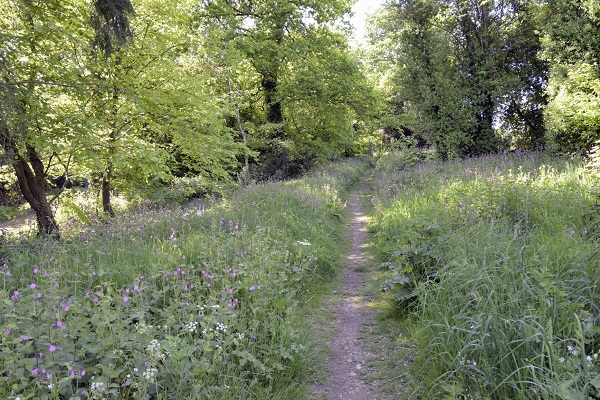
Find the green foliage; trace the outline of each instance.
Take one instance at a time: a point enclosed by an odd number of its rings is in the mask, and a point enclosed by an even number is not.
[[[426,138],[436,149],[440,157],[445,159],[493,152],[510,142],[514,145],[537,147],[543,139],[542,109],[545,103],[542,93],[545,81],[545,65],[536,58],[539,45],[529,2],[485,2],[418,0],[402,0],[387,3],[373,21],[371,40],[370,57],[387,97],[390,117],[383,121],[387,129],[407,132],[414,136]]]
[[[600,21],[599,4],[597,0],[574,2],[554,0],[544,3],[540,10],[538,23],[543,33],[543,57],[550,62],[551,68],[550,80],[547,91],[549,103],[546,113],[549,148],[555,151],[565,153],[577,152],[582,153],[588,150],[600,136],[600,127],[597,103],[600,79],[598,71],[597,61],[600,56],[600,49],[597,38],[600,33],[598,22]]]
[[[104,224],[92,220],[90,226],[75,226],[65,232],[62,242],[23,238],[4,242],[0,281],[0,354],[1,374],[0,397],[8,399],[22,398],[51,399],[79,397],[117,399],[159,398],[264,399],[308,399],[310,394],[304,383],[313,378],[319,347],[302,313],[313,298],[316,285],[328,281],[340,265],[337,243],[341,224],[342,192],[363,174],[367,163],[353,161],[322,169],[302,180],[251,186],[208,210],[199,205],[175,210],[141,207]]]
[[[356,58],[350,54],[346,34],[338,29],[338,23],[349,11],[350,2],[343,0],[321,2],[303,1],[282,4],[271,0],[264,0],[256,2],[218,1],[205,2],[197,11],[198,26],[207,33],[208,54],[218,67],[217,82],[229,98],[229,117],[228,125],[243,136],[248,135],[247,145],[258,154],[250,169],[254,179],[286,178],[306,171],[312,164],[351,153],[357,134],[356,123],[370,118],[374,113],[375,96]]]
[[[390,275],[382,288],[389,291],[414,324],[413,337],[418,340],[419,357],[412,371],[423,384],[417,393],[427,398],[514,398],[525,399],[584,398],[598,396],[597,382],[600,372],[599,316],[597,286],[600,281],[597,259],[600,221],[595,206],[594,190],[599,180],[578,161],[555,159],[540,153],[506,153],[455,162],[430,161],[411,168],[397,169],[391,161],[381,163],[376,174],[376,244],[383,256]]]
[[[547,90],[550,100],[546,111],[547,131],[547,139],[550,150],[560,153],[572,153],[576,152],[581,154],[590,149],[595,142],[600,136],[600,112],[597,106],[600,89],[600,77],[597,65],[580,64],[567,66],[555,66]]]
[[[161,207],[179,205],[185,205],[194,200],[199,200],[222,197],[232,191],[232,184],[218,183],[205,179],[200,176],[188,177],[175,178],[166,186],[163,182],[154,182],[135,192],[135,199],[138,203],[143,201]]]

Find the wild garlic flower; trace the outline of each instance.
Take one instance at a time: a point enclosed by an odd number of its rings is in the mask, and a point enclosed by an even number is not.
[[[190,322],[186,324],[186,329],[191,333],[192,333],[196,332],[198,324],[197,322]]]
[[[105,383],[101,382],[92,382],[91,387],[92,392],[96,392],[98,393],[102,392],[105,388]]]
[[[157,368],[151,368],[153,367],[149,368],[144,372],[142,374],[143,378],[144,378],[149,381],[152,381],[155,377],[158,372]]]

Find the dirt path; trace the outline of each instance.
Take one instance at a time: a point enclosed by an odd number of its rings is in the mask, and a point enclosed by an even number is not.
[[[363,378],[365,374],[370,374],[366,363],[367,359],[374,356],[366,348],[374,344],[360,335],[365,331],[372,332],[378,328],[374,312],[368,305],[369,299],[365,297],[365,288],[369,278],[368,267],[370,255],[365,248],[368,240],[367,223],[367,218],[362,209],[360,201],[360,193],[365,189],[365,185],[361,185],[351,196],[350,203],[353,216],[348,235],[352,244],[350,252],[346,259],[346,266],[343,270],[344,276],[343,285],[340,292],[333,294],[338,297],[339,303],[331,301],[334,311],[335,319],[331,322],[334,327],[334,335],[326,343],[332,351],[332,355],[328,363],[327,383],[314,386],[318,399],[335,400],[372,400],[385,398],[378,392],[375,383],[366,383]]]
[[[18,216],[12,220],[0,220],[0,233],[16,234],[28,229],[34,229],[36,223],[35,218],[35,214],[33,210],[29,210],[23,214]]]

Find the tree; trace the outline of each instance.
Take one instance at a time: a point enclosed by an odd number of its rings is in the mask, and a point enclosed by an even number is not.
[[[494,151],[502,145],[498,127],[503,124],[505,137],[539,137],[542,128],[541,117],[542,92],[545,80],[545,71],[535,57],[539,46],[527,4],[522,2],[451,0],[401,0],[387,3],[382,15],[375,20],[376,26],[371,40],[380,48],[372,54],[375,64],[389,65],[393,71],[387,78],[392,107],[403,116],[400,122],[407,129],[428,138],[435,146],[441,157],[466,156]]]
[[[355,110],[367,107],[365,102],[361,107],[356,107],[359,99],[364,100],[367,96],[360,96],[358,87],[352,88],[342,82],[341,78],[348,79],[357,78],[362,72],[350,55],[345,36],[338,34],[332,25],[338,21],[349,11],[350,2],[343,0],[326,1],[302,0],[283,2],[264,0],[254,2],[217,0],[203,2],[197,15],[198,25],[205,35],[215,41],[214,53],[219,53],[225,42],[228,49],[242,55],[247,66],[245,82],[255,85],[252,90],[245,91],[248,95],[242,103],[247,104],[241,113],[250,129],[245,131],[250,136],[248,142],[251,147],[261,153],[262,170],[268,175],[288,176],[300,172],[304,163],[312,159],[324,149],[323,144],[327,144],[327,155],[343,153],[348,142],[352,141],[353,133],[348,127],[358,115]],[[298,89],[312,83],[311,91],[318,85],[333,88],[337,82],[345,91],[346,103],[342,106],[340,92],[326,91],[321,94],[334,96],[317,102],[312,92],[303,92]],[[223,58],[215,57],[215,63],[225,69],[232,67],[223,63]],[[343,67],[343,74],[324,70],[331,67]],[[260,93],[261,103],[257,103],[251,91]],[[341,123],[342,129],[332,134],[335,123]],[[340,57],[340,65],[333,65],[333,57]],[[340,101],[332,108],[334,97]],[[346,102],[353,95],[357,101]],[[343,136],[343,141],[331,140]],[[362,86],[365,79],[358,79]]]
[[[542,56],[550,65],[550,78],[547,90],[549,103],[545,112],[547,123],[547,144],[552,150],[567,153],[588,151],[600,137],[600,110],[598,106],[598,99],[600,95],[600,68],[597,63],[600,58],[600,5],[599,0],[580,1],[548,0],[541,6],[538,20],[538,24],[543,33],[543,49]]]
[[[75,98],[85,91],[79,84],[77,77],[72,71],[76,70],[81,48],[80,38],[71,32],[84,28],[75,16],[81,12],[84,5],[80,2],[65,3],[58,1],[10,0],[0,5],[0,80],[0,136],[6,160],[14,169],[21,192],[36,214],[38,232],[42,234],[58,234],[59,230],[52,211],[51,202],[46,196],[46,175],[60,167],[67,176],[74,143],[69,144],[65,139],[72,136],[79,126],[70,98]]]

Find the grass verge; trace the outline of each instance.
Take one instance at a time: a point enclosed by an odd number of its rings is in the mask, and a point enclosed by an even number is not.
[[[597,179],[579,161],[555,159],[541,153],[508,153],[462,161],[444,162],[433,161],[412,166],[402,162],[403,154],[392,154],[379,161],[376,177],[376,245],[388,274],[381,287],[392,295],[406,324],[412,323],[412,335],[418,346],[416,361],[412,369],[413,380],[419,385],[412,397],[439,399],[568,399],[597,398],[600,394],[600,293],[597,289],[600,282],[599,254],[600,224],[595,193]]]

